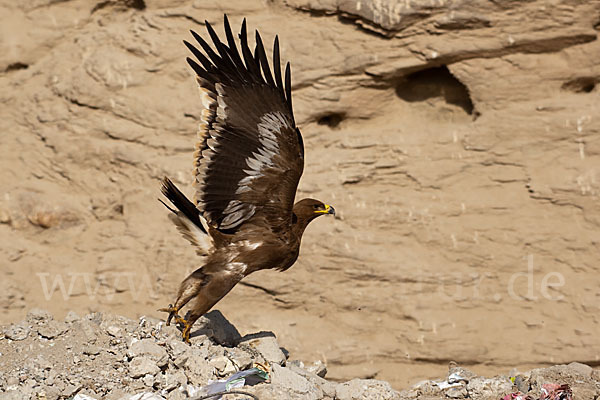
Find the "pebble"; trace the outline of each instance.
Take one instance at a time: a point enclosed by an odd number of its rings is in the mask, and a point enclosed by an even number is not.
[[[138,357],[144,355],[155,361],[158,366],[162,367],[166,365],[169,359],[167,352],[165,347],[159,345],[152,339],[143,339],[131,343],[127,352],[127,355],[132,358]]]
[[[354,379],[347,382],[341,383],[336,386],[336,392],[335,396],[336,400],[348,400],[363,399],[368,400],[372,399],[383,400],[391,400],[400,398],[397,392],[393,390],[388,382],[374,380],[358,379]]]
[[[492,397],[497,393],[510,393],[512,389],[513,385],[511,381],[506,377],[504,378],[498,378],[488,379],[481,377],[471,377],[469,382],[467,385],[467,392],[469,393],[469,397],[476,398],[485,398]],[[528,383],[526,386],[520,381],[521,389],[526,389],[522,393],[527,393],[529,387]],[[515,384],[517,384],[516,380]]]
[[[15,341],[20,341],[25,340],[28,336],[30,332],[30,327],[23,322],[17,324],[12,324],[4,331],[4,335],[9,339]]]
[[[572,362],[566,366],[568,367],[568,368],[577,373],[585,377],[589,377],[592,375],[593,369],[593,368],[585,364],[577,362]]]
[[[205,358],[195,356],[191,356],[187,361],[184,368],[188,377],[189,382],[195,385],[206,385],[209,379],[214,379],[215,368],[208,363]]]
[[[86,338],[88,343],[92,343],[92,344],[96,342],[99,331],[97,334],[97,325],[89,321],[85,320],[81,320],[76,326],[76,328],[78,327],[84,334]]]
[[[240,347],[244,348],[244,344],[260,353],[265,360],[271,364],[276,364],[283,365],[286,361],[286,357],[279,345],[275,336],[272,332],[261,332],[244,336],[240,341]]]
[[[155,379],[153,374],[146,374],[142,379],[142,380],[147,387],[151,387],[154,385]]]
[[[227,356],[232,362],[238,370],[244,370],[249,368],[252,366],[253,360],[252,355],[245,351],[241,349],[237,348],[227,349]]]
[[[118,327],[110,325],[107,329],[106,328],[108,334],[114,337],[121,337],[122,335],[121,329]]]
[[[230,359],[225,356],[219,356],[208,360],[209,364],[215,368],[216,372],[219,377],[226,377],[238,371],[235,366]]]
[[[73,398],[73,400],[97,400],[97,399],[91,396],[84,394],[76,394]]]
[[[288,388],[297,393],[305,394],[318,389],[305,378],[287,368],[285,368],[276,364],[272,366],[272,371],[271,382],[283,387]]]
[[[84,347],[83,354],[90,355],[96,355],[100,354],[101,348],[95,345],[88,345]]]
[[[154,375],[160,371],[160,369],[154,361],[148,357],[144,356],[140,356],[133,359],[129,364],[129,373],[132,378],[139,378],[144,376],[148,374]]]
[[[187,384],[188,380],[186,376],[183,371],[180,370],[175,372],[167,372],[165,375],[165,379],[164,390],[170,391],[176,388]]]
[[[306,370],[324,379],[327,373],[327,368],[325,364],[320,360],[317,360],[311,365],[307,367],[306,366]]]
[[[175,339],[177,340],[172,340],[168,342],[168,346],[171,351],[171,353],[173,357],[177,357],[181,355],[186,353],[191,347],[179,339]]]
[[[445,391],[445,395],[450,398],[455,399],[459,399],[466,398],[468,394],[466,387],[463,385],[464,386],[454,387],[450,388]]]
[[[32,322],[39,322],[43,321],[52,320],[53,316],[48,311],[41,309],[37,308],[33,308],[28,312],[26,317],[27,321]]]
[[[45,338],[50,339],[56,338],[66,332],[68,328],[66,323],[53,320],[49,320],[44,324],[42,324],[37,327],[37,331],[39,335]]]
[[[66,397],[70,397],[77,393],[81,388],[81,386],[80,385],[76,385],[70,384],[63,390],[61,394]]]
[[[65,317],[65,322],[70,324],[76,322],[80,320],[80,316],[76,313],[73,311],[69,311]]]

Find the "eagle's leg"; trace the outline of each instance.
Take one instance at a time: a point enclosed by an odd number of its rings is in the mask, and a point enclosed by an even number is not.
[[[190,339],[190,332],[194,322],[187,321],[183,324],[184,326],[182,332],[182,337],[184,342],[188,344],[191,344]]]
[[[200,314],[191,312],[186,315],[186,318],[182,324],[183,326],[182,335],[183,341],[187,343],[188,344],[190,344],[190,339],[191,329],[194,324],[203,314]]]
[[[198,319],[206,313],[220,300],[243,278],[243,274],[235,271],[225,269],[215,273],[205,274],[203,283],[192,302],[190,303],[189,310],[185,316],[185,321],[182,335],[185,342],[190,344],[190,338],[191,328]]]
[[[176,322],[185,326],[187,322],[185,319],[178,315],[178,312],[193,298],[199,294],[206,276],[202,271],[201,267],[191,274],[181,283],[178,291],[177,298],[174,305],[170,303],[168,307],[159,309],[158,311],[170,313],[165,324],[169,326],[173,318],[175,318]]]

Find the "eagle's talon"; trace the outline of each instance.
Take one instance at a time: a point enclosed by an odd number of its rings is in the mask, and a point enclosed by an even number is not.
[[[190,339],[190,333],[192,324],[178,314],[179,309],[178,309],[171,304],[165,308],[158,309],[158,311],[163,312],[168,312],[169,314],[168,319],[167,317],[166,325],[169,326],[173,318],[175,318],[176,323],[182,325],[182,333],[183,339],[187,344],[191,344]]]
[[[175,308],[172,304],[169,304],[169,306],[165,308],[158,309],[158,311],[163,312],[168,312],[169,314],[166,323],[167,326],[170,326],[171,321],[174,317],[176,321],[178,323],[183,323],[180,321],[186,321],[178,315],[178,313],[179,309]]]

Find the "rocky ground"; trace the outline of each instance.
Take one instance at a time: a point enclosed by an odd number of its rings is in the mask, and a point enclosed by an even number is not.
[[[25,399],[51,400],[62,399],[86,400],[99,399],[157,400],[164,399],[196,399],[206,394],[206,386],[213,381],[226,378],[238,371],[248,369],[259,363],[268,372],[268,379],[255,385],[239,388],[261,399],[335,399],[339,400],[370,399],[376,400],[449,399],[497,400],[518,391],[538,399],[545,384],[569,385],[576,400],[596,399],[600,393],[600,371],[583,364],[575,363],[521,373],[514,370],[508,375],[491,378],[481,377],[451,362],[447,376],[435,381],[423,381],[406,390],[396,391],[387,382],[371,379],[354,379],[344,382],[326,380],[327,368],[320,360],[309,365],[288,358],[288,352],[280,347],[273,332],[260,332],[243,336],[217,311],[211,312],[199,322],[189,345],[182,342],[179,330],[159,320],[142,317],[138,321],[115,315],[94,313],[81,317],[70,311],[64,320],[57,320],[46,310],[32,309],[23,321],[0,327],[0,400]],[[224,397],[244,399],[251,397],[241,394],[231,394]],[[543,397],[552,400],[564,400],[568,397]]]
[[[314,197],[334,205],[339,215],[312,223],[305,234],[298,263],[284,273],[266,271],[250,276],[217,305],[243,334],[272,330],[295,360],[326,360],[330,379],[378,378],[398,389],[445,374],[450,359],[488,377],[517,366],[521,370],[580,361],[596,366],[600,357],[600,45],[600,1],[556,0],[409,0],[0,0],[0,323],[15,322],[33,307],[47,309],[62,320],[71,309],[78,313],[109,312],[133,318],[165,316],[155,310],[172,303],[179,283],[199,262],[194,250],[178,233],[158,200],[161,179],[168,175],[187,195],[191,195],[192,157],[200,114],[200,99],[182,40],[191,40],[190,28],[206,38],[205,19],[222,35],[223,14],[227,12],[235,32],[246,17],[249,31],[259,30],[268,49],[279,34],[282,58],[291,62],[294,112],[306,145],[306,164],[297,197]]]

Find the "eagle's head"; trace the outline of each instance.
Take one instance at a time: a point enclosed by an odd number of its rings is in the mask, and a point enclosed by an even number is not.
[[[331,206],[324,203],[318,200],[307,198],[296,203],[293,208],[293,212],[299,224],[307,224],[314,219],[319,216],[329,214],[335,215],[335,209]]]

